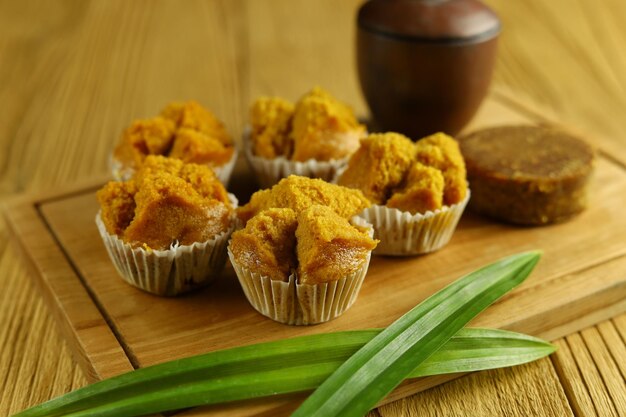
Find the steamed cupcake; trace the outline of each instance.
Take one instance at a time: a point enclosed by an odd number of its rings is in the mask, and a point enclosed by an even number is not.
[[[331,180],[351,155],[358,149],[360,139],[366,135],[366,128],[358,123],[351,108],[339,101],[319,87],[315,87],[295,104],[281,98],[273,97],[261,97],[254,102],[251,108],[251,128],[245,139],[245,147],[246,155],[261,185],[267,188],[290,174]]]
[[[179,160],[152,155],[146,157],[132,179],[122,182],[109,182],[97,194],[101,209],[96,217],[97,225],[111,259],[123,279],[132,285],[158,295],[176,295],[203,286],[218,276],[225,262],[227,241],[235,226],[236,199],[227,192],[212,170],[203,165],[186,164]]]
[[[351,158],[346,168],[337,179],[337,184],[360,190],[373,203],[360,214],[374,226],[375,237],[381,241],[374,253],[389,255],[414,255],[435,251],[448,243],[464,210],[470,194],[467,186],[465,164],[457,143],[454,139],[442,133],[434,134],[415,143],[405,136],[395,133],[371,134],[361,141],[361,147]]]
[[[269,208],[258,213],[247,222],[245,228],[234,233],[229,245],[229,256],[248,301],[260,313],[278,322],[295,325],[310,325],[334,319],[345,312],[355,301],[368,268],[371,252],[377,242],[371,238],[372,231],[363,220],[355,216],[353,224],[327,206],[314,204],[297,211],[290,208]]]
[[[222,122],[217,119],[215,115],[194,101],[180,103],[172,103],[162,110],[161,115],[148,119],[135,121],[123,133],[113,153],[112,160],[112,167],[114,178],[118,180],[129,180],[135,171],[139,169],[148,155],[160,155],[178,159],[184,162],[205,165],[213,169],[222,183],[227,184],[233,169],[237,153],[231,137],[227,132]]]

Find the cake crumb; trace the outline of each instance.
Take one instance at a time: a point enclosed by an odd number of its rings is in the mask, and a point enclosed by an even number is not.
[[[338,280],[356,273],[367,260],[368,254],[376,247],[377,241],[371,238],[366,232],[362,231],[350,224],[348,220],[338,215],[328,207],[317,205],[313,205],[298,214],[298,224],[296,232],[298,267],[298,277],[300,284],[306,284],[313,285]]]
[[[295,239],[296,225],[296,214],[293,210],[286,208],[273,208],[264,211],[255,216],[246,224],[245,228],[233,233],[230,244],[230,249],[237,261],[244,267],[250,271],[274,280],[287,281],[290,274],[296,267]]]
[[[387,202],[386,206],[392,208],[396,208],[402,211],[406,211],[412,214],[423,213],[441,208],[443,204],[444,186],[444,178],[442,172],[434,168],[415,162],[409,170],[406,181],[405,187],[398,189]]]
[[[361,146],[351,157],[347,168],[338,180],[338,184],[344,186],[361,190],[372,203],[379,204],[384,204],[394,189],[402,183],[409,168],[413,162],[415,151],[415,144],[406,136],[396,133],[385,133],[383,134],[372,134],[361,141]]]

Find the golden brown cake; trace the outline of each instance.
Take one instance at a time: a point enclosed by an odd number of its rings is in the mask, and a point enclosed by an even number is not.
[[[270,159],[282,156],[293,161],[303,162],[309,160],[328,161],[347,157],[359,148],[359,139],[365,135],[365,127],[358,123],[351,108],[336,99],[323,89],[316,87],[301,98],[295,106],[284,99],[262,97],[255,101],[251,109],[251,120],[252,130],[251,134],[252,148],[255,155]]]
[[[467,189],[465,165],[457,141],[441,132],[422,139],[414,144],[409,138],[397,133],[371,134],[361,141],[361,147],[351,158],[346,169],[337,181],[341,185],[361,190],[372,203],[397,208],[414,214],[436,209],[446,205],[458,204],[466,197]],[[438,171],[443,178],[443,196],[439,199],[439,177],[433,170]]]
[[[376,204],[384,204],[389,197],[393,189],[399,186],[403,181],[407,171],[413,162],[415,153],[415,145],[409,138],[397,133],[386,133],[382,134],[372,134],[361,141],[361,147],[350,159],[348,166],[339,179],[337,184],[361,190],[368,199]]]
[[[445,182],[443,202],[446,205],[456,204],[463,200],[467,192],[467,188],[466,169],[464,160],[460,150],[458,142],[449,136],[442,133],[437,133],[420,140],[416,143],[416,160],[422,164],[436,168],[442,172]]]
[[[247,223],[245,228],[233,233],[230,244],[230,249],[235,258],[242,266],[253,272],[263,276],[267,276],[273,280],[287,281],[290,274],[296,267],[296,214],[293,210],[286,208],[273,208],[264,211],[255,216]]]
[[[341,159],[349,156],[359,148],[359,141],[365,134],[365,127],[358,123],[351,108],[337,100],[321,88],[317,87],[300,99],[295,108],[293,119],[293,129],[291,133],[294,143],[294,150],[291,159],[295,161],[305,161],[309,159],[323,160]]]
[[[101,211],[102,220],[108,232],[114,235],[121,236],[133,220],[136,206],[134,197],[137,192],[137,187],[135,181],[128,181],[126,182],[110,182],[103,187],[97,194],[98,199],[103,209]]]
[[[294,110],[294,105],[286,100],[278,98],[261,97],[254,102],[251,109],[251,136],[253,143],[253,150],[254,154],[264,158],[271,159],[281,156],[289,157],[293,150],[293,143],[289,136],[291,129],[291,122]]]
[[[162,117],[155,117],[151,119],[133,121],[131,126],[125,129],[119,142],[115,149],[114,154],[115,158],[126,165],[135,167],[140,166],[147,155],[152,154],[164,154],[168,153],[171,147],[176,127],[172,121]]]
[[[270,189],[262,190],[253,194],[249,203],[241,207],[237,211],[239,217],[244,223],[256,214],[269,208],[289,208],[298,213],[314,204],[321,204],[329,207],[342,217],[347,218],[357,214],[371,204],[359,190],[355,190],[328,183],[322,180],[296,176],[292,175],[282,180]]]
[[[214,137],[208,136],[203,133],[187,128],[182,128],[177,131],[171,150],[168,155],[171,158],[179,159],[186,163],[207,164],[211,163],[216,166],[220,166],[226,164],[232,157],[234,150],[232,146],[225,146],[221,141]]]
[[[334,281],[357,272],[367,260],[369,254],[376,246],[377,242],[370,237],[366,231],[360,230],[349,223],[347,219],[338,215],[329,207],[314,205],[299,213],[297,220],[298,224],[296,231],[298,266],[298,277],[301,284],[318,284],[330,281]]]
[[[413,214],[436,210],[443,206],[444,188],[444,175],[438,169],[424,165],[415,161],[409,170],[405,182],[405,186],[395,191],[391,198],[386,202],[386,206],[409,212]]]
[[[539,225],[563,221],[570,218],[583,210],[587,203],[587,188],[594,164],[594,152],[590,145],[578,138],[555,128],[531,126],[506,126],[482,130],[471,134],[460,139],[461,148],[467,165],[468,178],[471,185],[473,194],[470,206],[476,211],[504,221],[527,225]]]
[[[234,153],[233,141],[226,131],[223,124],[210,112],[194,101],[183,103],[172,103],[165,108],[160,115],[151,119],[135,121],[123,134],[113,152],[113,158],[126,169],[137,170],[148,155],[159,155],[168,156],[190,162],[218,167],[223,165],[231,159]]]
[[[186,128],[203,134],[209,137],[216,139],[224,145],[232,145],[232,140],[221,121],[211,112],[193,100],[186,102],[173,102],[166,106],[161,112],[161,116],[172,121],[176,124],[177,129],[182,129]]]
[[[232,210],[226,191],[213,172],[206,166],[191,164],[185,164],[181,161],[159,156],[148,156],[143,165],[134,178],[125,182],[109,182],[97,194],[101,207],[101,217],[107,231],[134,246],[162,250],[168,249],[175,242],[181,245],[189,245],[195,242],[203,242],[224,231],[229,227]]]

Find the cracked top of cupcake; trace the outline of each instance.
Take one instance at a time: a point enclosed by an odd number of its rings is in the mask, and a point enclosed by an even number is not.
[[[123,182],[109,182],[96,194],[101,207],[101,218],[109,234],[116,235],[125,242],[135,246],[158,250],[166,250],[173,244],[187,245],[208,240],[229,228],[233,208],[228,198],[228,194],[211,169],[205,166],[194,164],[185,164],[179,160],[157,156],[148,156],[131,180]]]
[[[369,134],[369,136],[361,141],[360,149],[352,155],[346,169],[338,180],[338,184],[348,187],[358,189],[374,204],[384,205],[414,214],[437,209],[445,205],[457,204],[464,199],[467,192],[466,171],[464,161],[457,142],[452,138],[442,133],[433,134],[414,143],[408,138],[398,133]]]
[[[371,204],[361,191],[348,188],[328,183],[322,180],[291,175],[269,189],[257,191],[252,196],[249,203],[237,209],[238,216],[244,223],[258,213],[270,208],[289,208],[299,213],[312,205],[317,204],[327,206],[340,216],[347,219],[359,213]]]
[[[170,103],[159,115],[153,118],[134,121],[123,133],[113,153],[114,158],[126,167],[137,169],[141,166],[148,155],[161,155],[179,159],[188,163],[206,164],[212,166],[221,166],[230,160],[234,152],[233,143],[222,122],[217,119],[215,115],[194,101]]]
[[[301,211],[297,212],[289,208],[271,208],[261,212],[248,221],[245,228],[234,233],[231,240],[230,247],[236,262],[250,271],[275,280],[287,281],[290,274],[296,270],[299,284],[318,284],[341,279],[357,272],[367,260],[368,253],[375,248],[377,241],[371,238],[366,230],[352,225],[346,218],[340,216],[327,206],[313,205]]]
[[[323,161],[348,157],[358,149],[360,140],[366,133],[365,127],[358,122],[351,108],[336,99],[323,89],[316,87],[301,98],[295,106],[288,101],[277,97],[261,97],[254,102],[251,109],[251,122],[252,128],[251,137],[253,154],[270,160],[281,156],[294,161],[305,161],[311,159]]]

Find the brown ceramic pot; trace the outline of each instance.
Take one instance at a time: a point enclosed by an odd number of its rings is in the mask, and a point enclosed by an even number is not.
[[[487,92],[494,66],[500,23],[495,13],[477,0],[372,0],[365,3],[359,10],[357,22],[357,58],[360,83],[377,128],[387,131],[398,131],[416,140],[439,130],[455,136],[474,115]]]

